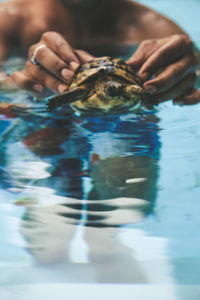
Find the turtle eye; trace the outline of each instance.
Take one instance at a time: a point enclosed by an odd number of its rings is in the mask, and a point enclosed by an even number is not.
[[[104,89],[107,96],[112,97],[117,97],[122,95],[123,93],[123,87],[121,83],[113,81],[108,81],[107,83],[106,81],[105,87]]]

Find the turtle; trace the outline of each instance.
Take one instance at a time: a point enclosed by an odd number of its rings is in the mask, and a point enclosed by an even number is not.
[[[94,58],[92,61],[82,64],[76,71],[69,87],[68,91],[60,95],[56,96],[48,101],[48,112],[60,106],[69,105],[76,111],[80,113],[118,113],[126,111],[136,111],[147,103],[148,96],[143,87],[141,79],[137,76],[136,72],[121,59],[119,58],[114,58],[107,56]]]

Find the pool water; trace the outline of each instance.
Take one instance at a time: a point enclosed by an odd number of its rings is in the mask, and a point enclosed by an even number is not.
[[[198,230],[199,226],[200,196],[200,137],[199,124],[200,104],[184,107],[174,105],[169,101],[160,105],[155,111],[147,111],[140,115],[129,114],[117,116],[80,117],[68,111],[60,111],[50,114],[46,112],[44,102],[33,99],[23,91],[10,94],[1,94],[0,101],[5,106],[0,106],[1,113],[0,118],[0,242],[0,300],[62,299],[138,299],[195,300],[200,299],[200,242]],[[200,32],[197,24],[200,1],[173,1],[173,6],[167,1],[139,1],[151,6],[177,21],[190,35],[198,46],[200,46]],[[9,70],[22,62],[13,58],[8,65]],[[4,104],[14,104],[8,109]]]

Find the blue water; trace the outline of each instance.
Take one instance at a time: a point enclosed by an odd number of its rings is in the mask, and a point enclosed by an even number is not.
[[[156,112],[150,112],[139,115],[130,114],[118,116],[80,118],[69,112],[46,113],[44,102],[33,99],[24,92],[0,95],[0,102],[15,104],[10,110],[4,110],[0,116],[0,242],[0,300],[65,299],[138,299],[195,300],[200,299],[200,242],[198,230],[199,226],[200,194],[200,143],[199,122],[200,104],[185,107],[175,106],[169,101],[160,105]],[[200,32],[197,25],[200,1],[174,1],[172,6],[169,1],[139,1],[150,5],[178,22],[191,36],[200,47]],[[9,68],[20,63],[18,60],[11,60]]]

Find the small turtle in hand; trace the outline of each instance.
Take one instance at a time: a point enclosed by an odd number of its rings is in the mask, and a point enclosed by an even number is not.
[[[70,90],[49,100],[48,105],[48,110],[51,111],[56,108],[61,106],[70,104],[72,108],[80,113],[118,113],[131,111],[134,112],[138,111],[144,104],[145,107],[148,103],[147,101],[149,96],[146,93],[143,87],[142,82],[133,70],[122,60],[118,58],[113,58],[105,56],[96,58],[91,61],[80,66],[76,72],[68,89]]]

